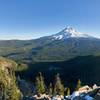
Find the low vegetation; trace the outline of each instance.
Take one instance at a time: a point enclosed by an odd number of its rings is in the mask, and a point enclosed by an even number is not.
[[[21,93],[19,89],[18,88],[16,80],[15,73],[16,65],[17,65],[14,61],[6,59],[1,57],[0,60],[0,100],[20,100],[21,96]]]

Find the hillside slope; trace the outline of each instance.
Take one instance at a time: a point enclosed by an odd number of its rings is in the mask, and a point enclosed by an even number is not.
[[[0,57],[0,100],[19,100],[21,95],[21,93],[16,84],[16,80],[14,72],[14,69],[16,69],[16,65],[17,65],[14,61],[10,60]]]
[[[86,34],[81,33],[77,31],[71,27],[68,27],[64,29],[56,34],[50,35],[52,36],[47,36],[43,37],[33,40],[14,40],[0,41],[0,55],[3,56],[13,59],[15,59],[17,61],[26,62],[30,62],[30,63],[34,61],[35,62],[40,62],[61,61],[68,60],[75,57],[80,56],[92,55],[97,56],[95,55],[100,55],[100,39],[90,36]]]

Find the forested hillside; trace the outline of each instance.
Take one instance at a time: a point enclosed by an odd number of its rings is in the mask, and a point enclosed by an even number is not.
[[[15,61],[10,60],[0,57],[0,100],[20,100],[21,96],[21,93],[17,85],[17,83],[15,75],[15,71],[17,67],[17,63],[13,62]]]

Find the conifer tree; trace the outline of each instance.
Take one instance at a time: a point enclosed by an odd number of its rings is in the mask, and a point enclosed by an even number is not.
[[[10,74],[12,73],[8,74],[4,72],[6,71],[0,70],[0,91],[2,94],[2,96],[0,96],[2,99],[3,100],[19,100],[21,97],[21,93],[17,86],[16,81],[16,80],[15,76],[11,75]]]
[[[76,90],[79,90],[80,87],[82,87],[82,84],[79,78],[77,82]]]
[[[16,86],[16,84],[14,83],[12,83],[11,86],[8,87],[7,91],[6,91],[9,98],[9,100],[17,100],[22,97],[21,96],[20,92]]]
[[[58,73],[55,77],[54,92],[54,95],[60,94],[58,95],[64,95],[64,87],[59,76],[59,75]]]
[[[36,78],[36,88],[37,92],[43,94],[45,91],[45,86],[44,77],[43,77],[41,72],[39,72],[38,76]]]
[[[48,91],[49,95],[53,95],[53,87],[51,82],[49,85]]]
[[[70,88],[67,88],[67,95],[70,95]]]

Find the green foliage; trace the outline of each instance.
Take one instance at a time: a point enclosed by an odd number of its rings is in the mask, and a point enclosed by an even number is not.
[[[11,84],[10,87],[8,87],[6,92],[8,96],[9,100],[19,100],[21,97],[20,91],[19,90],[15,83],[15,82]]]
[[[53,93],[53,88],[52,83],[50,83],[48,89],[49,96],[50,94],[52,97]]]
[[[67,95],[70,95],[70,88],[67,88]]]
[[[15,69],[13,68],[17,67],[13,65],[15,65],[14,62],[9,60],[3,59],[1,60],[0,58],[0,89],[1,95],[0,96],[2,99],[3,100],[20,100],[21,93],[17,86],[16,81],[15,72],[14,71]]]
[[[79,78],[77,82],[76,90],[80,90],[78,89],[82,87],[82,84]]]
[[[64,87],[59,76],[59,75],[58,73],[55,77],[54,92],[54,95],[59,94],[64,95]]]
[[[16,71],[24,71],[28,69],[28,65],[23,63],[19,63],[21,64],[18,64]]]
[[[15,79],[16,78],[11,78],[9,74],[9,76],[6,76],[5,72],[3,72],[1,73],[0,71],[0,89],[3,95],[2,94],[2,98],[4,98],[8,100],[19,100],[19,99],[21,95],[21,94],[16,84]]]
[[[16,40],[4,41],[0,41],[0,56],[3,56],[11,58],[17,60],[15,61],[24,62],[41,61],[43,62],[48,61],[48,62],[51,61],[61,61],[68,60],[75,57],[79,56],[94,55],[98,55],[96,56],[100,55],[100,48],[99,50],[100,44],[100,40],[98,39],[79,38],[77,42],[77,38],[72,38],[64,40],[61,40],[51,41],[51,37],[42,37],[44,38],[40,38],[35,40],[28,40],[24,41]],[[85,49],[86,48],[88,49]]]
[[[37,92],[43,94],[45,91],[45,87],[44,78],[41,73],[40,71],[38,75],[36,78],[36,88]]]

